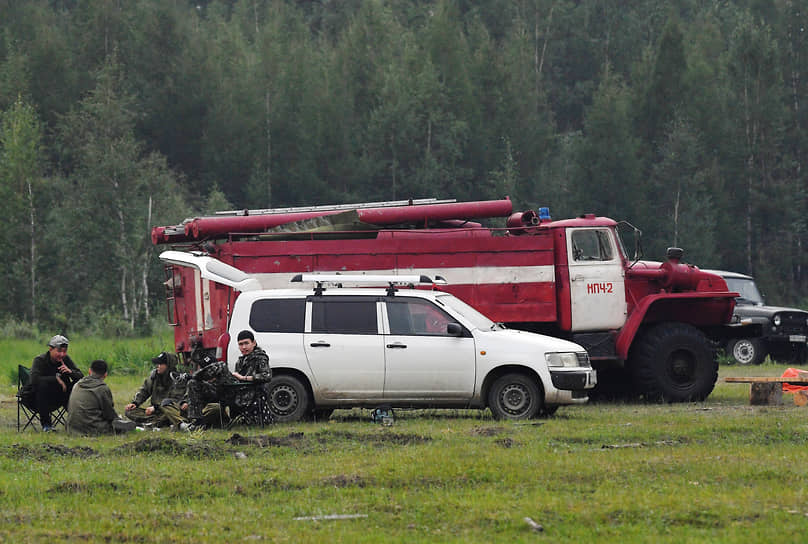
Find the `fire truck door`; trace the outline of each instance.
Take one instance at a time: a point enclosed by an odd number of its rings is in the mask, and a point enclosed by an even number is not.
[[[620,328],[625,322],[627,307],[625,293],[624,272],[617,245],[611,230],[606,228],[569,228],[567,232],[567,247],[571,302],[572,331],[583,331],[613,329]]]
[[[447,325],[458,321],[432,302],[422,299],[401,297],[386,303],[388,323],[390,333],[384,337],[386,368],[384,394],[386,400],[469,399],[473,394],[475,382],[476,352],[473,338],[452,336],[447,333]]]
[[[383,396],[384,376],[384,364],[383,335],[379,333],[378,303],[371,297],[331,297],[325,296],[311,302],[311,332],[304,333],[304,349],[319,395],[331,399],[381,400]]]

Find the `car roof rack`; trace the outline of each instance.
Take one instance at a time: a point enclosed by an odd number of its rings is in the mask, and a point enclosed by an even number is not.
[[[387,294],[392,296],[395,292],[397,286],[408,286],[413,287],[417,284],[445,284],[446,280],[440,276],[436,276],[434,280],[425,275],[406,275],[356,274],[320,274],[308,273],[295,275],[290,282],[315,282],[315,295],[321,295],[325,289],[324,284],[330,284],[337,287],[342,287],[344,283],[351,283],[363,286],[378,285],[387,285]]]

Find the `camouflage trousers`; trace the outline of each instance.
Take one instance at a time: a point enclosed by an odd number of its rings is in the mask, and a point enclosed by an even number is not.
[[[204,417],[207,421],[206,411],[211,415],[211,411],[217,409],[210,405],[234,406],[235,402],[235,396],[233,390],[227,388],[215,383],[195,379],[191,379],[188,384],[189,407],[188,418],[195,421]],[[221,413],[215,417],[222,418]]]
[[[261,422],[265,424],[274,421],[268,405],[265,386],[261,384],[241,383],[234,381],[225,381],[218,383],[192,379],[188,385],[190,404],[188,417],[193,421],[204,421],[205,426],[226,426],[239,415],[243,423],[254,424]]]
[[[180,423],[188,421],[183,415],[180,405],[176,402],[172,402],[164,406],[156,406],[154,411],[151,415],[147,415],[145,409],[140,407],[135,408],[126,412],[126,416],[133,421],[140,424],[149,423],[159,427],[173,425],[178,426]]]

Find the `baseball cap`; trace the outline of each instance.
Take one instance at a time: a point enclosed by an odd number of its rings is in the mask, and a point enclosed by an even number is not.
[[[208,354],[206,354],[201,357],[200,363],[200,367],[203,368],[208,366],[216,362],[216,358]]]
[[[152,358],[152,364],[158,365],[161,364],[168,364],[169,362],[168,355],[166,352],[162,352],[157,356]]]
[[[47,344],[48,347],[52,348],[63,347],[67,347],[69,343],[69,339],[62,335],[56,335],[51,338]]]

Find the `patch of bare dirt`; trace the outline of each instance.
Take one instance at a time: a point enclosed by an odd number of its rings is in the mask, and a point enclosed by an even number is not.
[[[365,443],[368,443],[379,446],[386,445],[401,445],[420,444],[430,442],[433,438],[426,436],[413,434],[384,431],[371,434],[362,434],[345,431],[333,431],[325,430],[316,434],[317,440],[321,443],[327,443],[331,442],[335,439],[340,439]]]
[[[15,444],[1,450],[4,456],[11,458],[18,459],[32,458],[38,460],[48,460],[55,456],[66,457],[87,457],[97,455],[96,451],[88,447],[72,447],[56,444],[43,444],[36,446]]]
[[[114,482],[95,482],[91,483],[79,482],[69,482],[61,482],[53,486],[49,490],[50,493],[70,493],[91,494],[95,492],[107,492],[111,491],[116,492],[126,488]]]
[[[502,447],[507,448],[511,448],[515,443],[511,438],[507,437],[503,438],[495,441],[496,444]]]
[[[350,487],[356,487],[363,488],[367,485],[365,481],[362,477],[357,475],[349,476],[342,474],[323,479],[323,484],[330,487],[331,486],[339,488]]]
[[[266,435],[262,435],[251,437],[245,437],[235,432],[226,442],[233,445],[250,445],[260,447],[265,447],[274,446],[279,447],[283,446],[290,447],[299,447],[304,438],[304,433],[300,432],[293,432],[284,437],[275,437]]]
[[[507,431],[505,428],[500,426],[494,426],[492,427],[477,427],[471,430],[470,433],[477,436],[497,436]]]
[[[174,439],[162,437],[150,437],[141,440],[124,444],[113,449],[112,453],[131,455],[137,453],[163,453],[175,455],[177,454],[184,455],[191,458],[215,458],[222,457],[231,453],[228,448],[205,441],[183,442]]]

